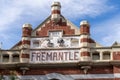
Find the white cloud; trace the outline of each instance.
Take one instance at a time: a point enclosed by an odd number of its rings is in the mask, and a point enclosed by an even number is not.
[[[28,15],[34,17],[32,16],[36,17],[33,19],[42,19],[40,20],[44,19],[44,17],[48,16],[49,13],[50,15],[50,9],[51,9],[50,7],[52,2],[55,1],[60,1],[62,6],[62,10],[63,14],[69,18],[69,19],[72,18],[78,18],[82,16],[87,16],[85,15],[93,17],[94,15],[94,17],[103,13],[109,10],[114,7],[111,7],[107,5],[107,0],[101,0],[103,1],[97,0],[81,0],[83,1],[79,0],[46,0],[48,1],[44,0],[33,0],[35,1],[31,0],[11,0],[13,1],[9,1],[6,5],[5,1],[3,4],[6,6],[2,8],[1,9],[2,14],[1,12],[0,16],[1,17],[0,19],[0,25],[1,23],[0,27],[3,27],[5,25],[7,27],[6,25],[12,24],[12,23],[20,18],[24,18],[25,16],[23,15]],[[5,28],[1,28],[1,30],[3,29]]]
[[[60,0],[61,2],[65,2],[61,4],[65,7],[63,7],[63,11],[66,17],[67,16],[69,18],[78,18],[86,16],[93,17],[95,17],[101,14],[113,9],[114,7],[115,6],[110,6],[106,3],[108,3],[108,0],[101,0],[103,1],[99,0],[88,0],[90,1],[86,0]]]
[[[112,17],[112,18],[102,22],[103,23],[97,23],[99,24],[95,25],[97,27],[93,27],[93,33],[91,34],[96,35],[96,38],[99,34],[99,38],[98,38],[100,43],[106,46],[110,46],[116,41],[120,42],[120,15],[118,12],[118,15]]]
[[[55,1],[60,1],[62,6],[62,14],[66,17],[71,20],[79,19],[81,17],[87,16],[92,17],[94,17],[106,12],[114,8],[113,6],[110,6],[107,4],[108,0],[88,0],[90,1],[86,0],[10,0],[4,1],[6,0],[0,0],[0,37],[2,37],[1,41],[2,40],[3,41],[7,38],[3,37],[3,34],[10,39],[8,39],[9,41],[11,40],[10,36],[14,34],[15,37],[17,34],[17,32],[14,30],[16,29],[18,30],[18,34],[19,32],[20,34],[19,29],[21,29],[21,26],[23,22],[32,22],[33,27],[36,27],[35,21],[42,21],[47,17],[50,15],[51,5],[52,2]],[[13,33],[9,33],[9,36],[7,32],[11,32]],[[18,36],[20,36],[19,34]],[[13,44],[15,44],[14,42]],[[7,47],[7,44],[6,45]]]

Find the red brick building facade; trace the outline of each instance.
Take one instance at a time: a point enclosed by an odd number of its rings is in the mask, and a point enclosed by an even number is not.
[[[85,20],[80,22],[80,29],[73,24],[68,20],[62,16],[61,11],[61,6],[59,2],[54,2],[51,7],[51,15],[43,22],[34,29],[33,30],[31,24],[24,24],[22,28],[22,39],[14,46],[11,49],[7,50],[0,50],[0,79],[7,80],[120,80],[120,44],[116,42],[111,46],[109,47],[105,47],[100,45],[93,40],[90,35],[90,24]]]

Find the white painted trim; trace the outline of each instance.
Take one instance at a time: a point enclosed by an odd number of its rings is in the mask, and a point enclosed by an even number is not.
[[[115,74],[88,74],[84,75],[68,75],[66,76],[70,76],[75,79],[91,79],[104,78],[115,78],[114,75]]]
[[[81,44],[80,42],[80,47],[89,47],[90,45],[90,43],[86,42],[82,42]]]
[[[54,8],[53,6],[51,10],[54,11],[52,10],[56,10],[60,11],[61,10],[60,7],[56,6],[54,6]]]
[[[29,79],[32,80],[47,80],[55,78],[61,80],[69,80],[82,79],[102,79],[100,78],[104,79],[102,78],[107,79],[120,78],[120,73],[110,74],[85,74],[87,75],[83,74],[76,74],[72,75],[74,74],[70,75],[65,75],[57,73],[49,73],[51,74],[41,75],[27,75],[23,76],[22,75],[20,76],[16,76],[19,78],[23,80]],[[8,80],[9,76],[4,76],[6,80]]]
[[[88,38],[89,40],[90,36],[88,35],[82,35],[80,36],[81,40],[83,38]]]
[[[91,57],[89,56],[81,56],[80,61],[91,61]]]
[[[90,52],[90,49],[88,48],[81,48],[81,50],[80,48],[81,52],[86,52],[84,51],[89,52]]]
[[[120,73],[116,73],[115,72],[114,77],[119,78],[120,78]]]
[[[30,38],[28,37],[22,37],[22,41],[25,40],[30,40]]]

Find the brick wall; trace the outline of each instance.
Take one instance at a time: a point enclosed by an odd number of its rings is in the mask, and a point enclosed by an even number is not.
[[[113,69],[114,73],[120,73],[120,66],[114,66]]]
[[[56,67],[50,68],[47,67],[47,68],[42,67],[44,68],[30,68],[30,69],[26,71],[26,75],[43,75],[51,73],[59,73],[64,75],[67,74],[65,75],[74,74],[84,74],[83,70],[79,67],[59,67],[61,68],[58,67],[54,68]],[[88,74],[112,74],[113,72],[113,67],[111,66],[109,67],[92,67],[89,71],[88,69]],[[14,69],[6,69],[4,70],[0,70],[0,74],[2,72],[4,72],[4,74],[9,74],[10,71],[14,71]],[[114,71],[115,73],[118,72],[118,68],[120,73],[120,67],[114,67]],[[16,69],[19,74],[23,74],[20,72],[23,72],[19,69],[21,68],[17,68],[16,67],[15,71]]]
[[[120,60],[120,51],[115,51],[117,52],[113,52],[113,60]]]
[[[75,34],[75,30],[73,29],[71,29],[71,27],[67,25],[66,26],[66,22],[63,22],[60,20],[61,21],[56,24],[55,25],[53,21],[51,21],[48,23],[46,23],[44,27],[41,27],[41,30],[37,31],[36,34],[38,36],[48,36],[48,31],[50,30],[54,31],[52,30],[62,30],[64,35],[71,35]]]

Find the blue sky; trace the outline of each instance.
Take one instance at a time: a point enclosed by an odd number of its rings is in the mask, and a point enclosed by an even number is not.
[[[0,0],[0,42],[2,42],[2,48],[4,49],[8,49],[12,47],[14,45],[21,40],[22,25],[25,23],[29,23],[32,24],[33,29],[35,28],[50,15],[51,11],[51,6],[52,2],[57,1],[61,2],[62,8],[61,7],[62,15],[65,17],[77,26],[79,27],[79,24],[81,20],[88,20],[91,26],[91,36],[94,40],[102,45],[106,46],[110,46],[116,41],[120,42],[120,0]]]

